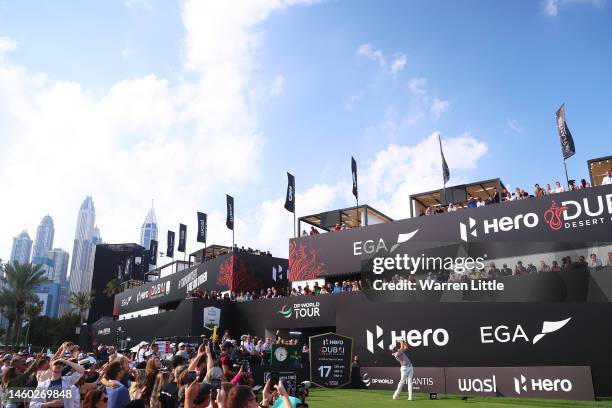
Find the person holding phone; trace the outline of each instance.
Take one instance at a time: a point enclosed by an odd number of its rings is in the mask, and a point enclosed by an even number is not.
[[[399,396],[402,390],[404,384],[407,384],[408,390],[408,400],[412,400],[412,391],[413,367],[411,362],[406,353],[408,349],[408,343],[404,340],[400,340],[399,347],[395,346],[392,346],[391,351],[393,356],[400,364],[400,379],[396,390],[393,395],[393,399],[396,400]]]

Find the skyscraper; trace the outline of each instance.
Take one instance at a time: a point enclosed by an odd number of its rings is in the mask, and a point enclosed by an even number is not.
[[[100,235],[100,229],[96,226],[93,231],[93,235],[91,239],[91,250],[90,255],[88,259],[88,263],[85,274],[83,276],[81,287],[81,291],[89,292],[91,290],[91,286],[93,277],[93,270],[95,257],[96,245],[103,243],[102,239]]]
[[[32,258],[41,257],[47,256],[47,251],[49,251],[53,248],[54,232],[55,232],[54,227],[53,219],[47,214],[42,220],[39,226],[38,226],[32,254]]]
[[[69,279],[70,283],[69,287],[71,292],[75,293],[87,290],[91,283],[86,281],[87,277],[91,278],[91,272],[87,270],[94,264],[92,260],[94,248],[93,241],[95,230],[94,231],[95,219],[95,210],[93,201],[91,197],[87,196],[83,202],[79,210],[76,228]]]
[[[153,203],[150,209],[141,228],[141,232],[140,243],[146,250],[150,249],[150,244],[151,240],[158,240],[158,229],[157,222],[153,207]]]
[[[53,266],[52,278],[53,282],[59,284],[59,293],[58,316],[61,316],[66,313],[69,309],[68,301],[70,293],[69,288],[69,282],[67,277],[69,257],[69,253],[60,248],[55,248],[49,252],[49,256],[52,260]]]
[[[18,236],[14,238],[11,254],[10,261],[12,263],[16,261],[21,264],[28,263],[30,262],[30,258],[32,247],[32,241],[29,236],[29,235],[25,229]]]

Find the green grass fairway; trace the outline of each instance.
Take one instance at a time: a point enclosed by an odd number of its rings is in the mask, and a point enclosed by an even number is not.
[[[310,396],[307,401],[311,408],[349,408],[404,407],[433,407],[437,408],[460,407],[504,408],[513,407],[552,407],[612,407],[612,401],[577,401],[511,398],[497,397],[471,397],[464,401],[460,397],[439,395],[439,400],[429,400],[429,394],[417,393],[413,395],[413,401],[406,401],[406,392],[402,392],[402,397],[397,400],[392,400],[392,391],[378,390],[364,390],[342,389],[337,390],[325,389],[311,389]]]

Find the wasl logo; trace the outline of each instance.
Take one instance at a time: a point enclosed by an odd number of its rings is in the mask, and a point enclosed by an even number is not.
[[[445,346],[449,340],[449,332],[442,328],[435,329],[427,329],[420,331],[415,329],[398,331],[392,330],[390,334],[390,340],[389,344],[392,346],[401,340],[405,340],[409,346],[414,347],[434,345],[439,346]],[[371,353],[375,353],[375,346],[383,350],[385,342],[383,338],[383,329],[378,325],[376,325],[375,334],[369,330],[366,330],[366,347]]]
[[[460,221],[460,235],[462,240],[467,242],[468,240],[468,226]],[[475,237],[477,237],[477,231],[475,227],[476,225],[476,220],[470,217],[469,218],[469,234]]]
[[[276,312],[285,318],[290,318],[292,313],[293,313],[293,307],[289,307],[288,305],[283,305],[282,309],[279,311]]]
[[[386,251],[393,252],[399,247],[399,245],[411,239],[419,230],[418,229],[411,232],[403,234],[398,234],[397,242],[393,244],[390,248],[387,248],[387,245],[383,239],[384,238],[379,238],[376,242],[375,240],[357,241],[353,243],[353,252],[354,256],[361,255],[364,253],[369,255],[377,252],[382,249]]]

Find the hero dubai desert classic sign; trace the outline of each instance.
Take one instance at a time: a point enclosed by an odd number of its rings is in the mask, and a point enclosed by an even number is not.
[[[329,387],[333,388],[340,387],[349,383],[351,379],[351,359],[353,348],[353,339],[333,333],[324,334],[310,337],[310,370],[311,382],[322,387]]]
[[[467,222],[459,222],[459,233],[462,241],[467,242],[473,239],[504,232],[534,229],[545,223],[550,231],[569,230],[601,225],[612,222],[612,193],[603,195],[587,196],[581,198],[561,200],[551,200],[549,207],[539,211],[520,213],[510,216],[505,216],[478,220],[472,217],[468,217]]]

